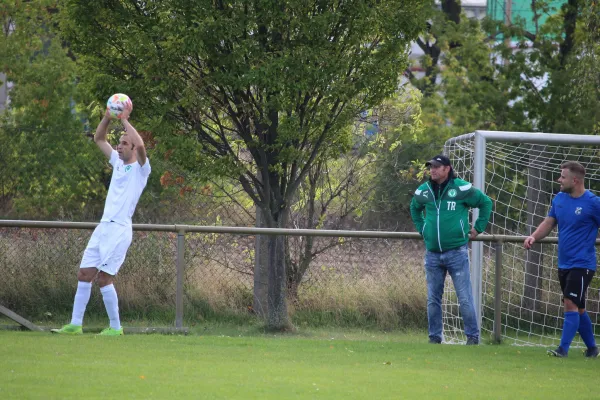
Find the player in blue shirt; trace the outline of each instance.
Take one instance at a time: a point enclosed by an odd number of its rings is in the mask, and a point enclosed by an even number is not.
[[[591,320],[585,309],[585,300],[586,292],[596,270],[596,252],[595,243],[600,225],[600,198],[584,188],[585,167],[576,162],[566,162],[561,165],[560,185],[560,192],[554,198],[548,215],[531,236],[527,237],[524,242],[524,247],[529,250],[534,242],[545,237],[558,225],[558,275],[563,296],[564,308],[564,321],[560,346],[554,350],[549,350],[547,354],[558,357],[567,357],[572,340],[578,331],[587,348],[585,357],[598,357],[599,351],[595,341]]]

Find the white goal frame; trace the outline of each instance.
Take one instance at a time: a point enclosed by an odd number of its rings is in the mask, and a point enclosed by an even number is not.
[[[600,146],[600,136],[552,133],[513,132],[505,131],[492,131],[478,130],[471,133],[458,136],[447,140],[444,146],[444,154],[451,156],[451,147],[461,141],[474,140],[473,179],[472,185],[485,192],[486,172],[486,151],[488,142],[527,143],[545,145],[567,145]],[[483,241],[473,241],[471,249],[471,278],[474,303],[479,327],[482,327],[482,311],[483,307],[482,300],[482,289]],[[472,217],[472,224],[478,218],[479,210],[473,208]]]

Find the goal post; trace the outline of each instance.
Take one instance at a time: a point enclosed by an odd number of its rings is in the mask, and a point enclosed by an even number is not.
[[[444,152],[451,160],[456,173],[492,198],[494,205],[488,228],[489,233],[505,235],[529,235],[546,216],[552,197],[558,190],[557,178],[560,174],[560,165],[566,161],[578,161],[586,167],[586,188],[600,191],[600,137],[591,135],[490,131],[476,131],[449,139],[444,146]],[[555,244],[539,244],[529,251],[525,251],[520,243],[506,243],[502,268],[501,304],[502,338],[518,344],[552,345],[556,343],[562,329],[562,303],[556,272],[557,253]],[[483,337],[493,331],[494,309],[493,303],[495,286],[494,257],[494,244],[475,240],[471,245],[471,280],[476,312]],[[466,340],[452,283],[448,278],[443,301],[444,341],[452,343],[460,343]],[[598,317],[598,288],[589,285],[587,307],[594,323]],[[472,211],[472,222],[478,218],[478,209]]]

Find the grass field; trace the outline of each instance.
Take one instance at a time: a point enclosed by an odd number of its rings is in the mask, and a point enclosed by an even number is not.
[[[573,349],[568,359],[549,358],[540,347],[432,345],[425,343],[425,334],[375,334],[357,331],[335,332],[321,331],[288,335],[249,334],[240,330],[229,330],[230,336],[213,334],[182,336],[156,335],[128,335],[123,337],[109,338],[88,334],[76,337],[59,336],[43,333],[0,331],[0,399],[306,399],[521,399],[564,399],[566,393],[574,393],[578,399],[598,398],[596,381],[600,360],[586,360],[578,349]]]

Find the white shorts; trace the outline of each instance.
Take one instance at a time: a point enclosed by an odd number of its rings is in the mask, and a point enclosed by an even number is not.
[[[113,222],[101,222],[95,229],[84,252],[80,268],[96,268],[99,270],[111,275],[116,275],[125,259],[127,251],[132,241],[132,229],[131,225],[124,226]]]

